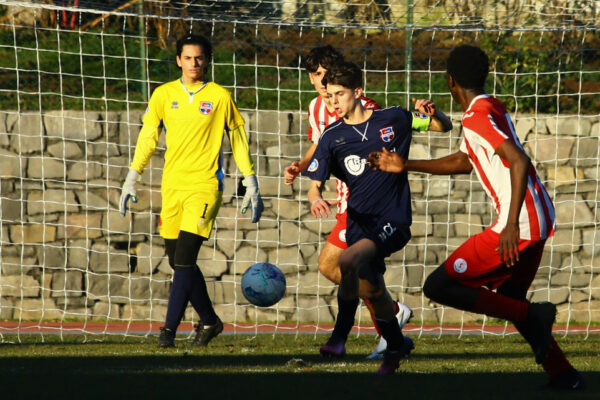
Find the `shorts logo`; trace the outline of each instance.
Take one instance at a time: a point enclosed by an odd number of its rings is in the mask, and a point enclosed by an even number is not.
[[[358,156],[356,155],[349,155],[344,159],[344,163],[347,170],[350,174],[357,176],[364,172],[365,168],[366,161]]]
[[[456,272],[461,274],[465,272],[466,271],[468,266],[466,260],[462,259],[463,258],[459,258],[455,260],[454,265],[454,269]]]
[[[383,241],[390,237],[396,232],[397,228],[393,226],[388,222],[383,228],[383,232],[380,232],[379,235],[380,239]]]
[[[392,141],[394,139],[395,135],[394,131],[392,126],[384,128],[383,128],[379,130],[380,134],[380,137],[383,142],[388,143]]]
[[[340,231],[338,236],[339,240],[345,243],[346,243],[346,229],[344,229]]]
[[[201,113],[205,115],[209,115],[213,110],[213,103],[211,102],[201,102],[200,109],[199,109]]]
[[[309,172],[313,172],[317,171],[319,167],[319,163],[317,159],[313,159],[310,164],[307,170]]]

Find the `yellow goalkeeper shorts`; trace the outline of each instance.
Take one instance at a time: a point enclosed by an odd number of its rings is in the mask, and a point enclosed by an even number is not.
[[[160,235],[166,239],[177,239],[181,230],[209,238],[211,233],[214,222],[222,202],[222,191],[187,191],[168,189],[162,189],[162,207],[159,222],[159,227]]]

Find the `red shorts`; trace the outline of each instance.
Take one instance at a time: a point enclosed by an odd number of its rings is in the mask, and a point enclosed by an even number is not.
[[[445,269],[450,277],[469,287],[480,287],[485,286],[492,290],[510,280],[511,284],[520,287],[528,288],[533,280],[542,258],[545,240],[538,241],[524,240],[520,239],[518,244],[519,252],[519,260],[512,267],[508,267],[501,260],[497,249],[500,235],[488,228],[484,231],[471,237],[457,249],[453,253],[444,263]]]
[[[339,248],[344,249],[348,247],[346,240],[347,216],[347,211],[345,212],[336,214],[337,222],[333,229],[330,233],[326,241]]]

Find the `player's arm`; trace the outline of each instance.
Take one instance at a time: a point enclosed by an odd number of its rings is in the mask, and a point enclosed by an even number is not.
[[[519,259],[518,241],[520,236],[519,227],[519,217],[527,187],[527,176],[530,165],[530,159],[525,153],[510,140],[505,140],[496,150],[497,154],[508,163],[509,167],[511,184],[511,198],[506,226],[500,236],[498,248],[500,259],[505,262],[508,267],[513,266]]]
[[[251,221],[254,223],[259,221],[265,206],[260,195],[258,183],[254,169],[254,167],[250,152],[247,136],[243,123],[242,123],[229,131],[230,142],[232,151],[236,164],[245,178],[242,183],[246,188],[246,192],[242,202],[241,213],[245,214],[248,208],[251,207],[252,215]]]
[[[414,104],[415,110],[430,117],[428,128],[428,130],[435,131],[446,132],[452,129],[453,126],[450,118],[440,111],[436,109],[435,103],[430,100],[413,98],[412,100]]]
[[[290,185],[291,185],[297,176],[308,168],[308,166],[313,157],[318,144],[311,143],[311,145],[301,160],[295,161],[288,166],[284,168],[284,183]]]
[[[163,100],[162,93],[157,90],[152,95],[148,105],[148,108],[143,118],[143,125],[138,136],[134,156],[124,183],[122,187],[119,205],[120,214],[125,216],[127,208],[127,203],[130,198],[135,204],[137,201],[137,193],[135,185],[149,162],[156,149],[161,130],[161,125],[163,117],[162,109]]]
[[[308,191],[308,199],[311,205],[311,212],[313,216],[317,218],[329,216],[331,212],[329,202],[323,199],[322,195],[322,191],[324,187],[324,183],[320,181],[316,180],[312,180],[310,187]]]
[[[439,175],[463,174],[472,172],[472,166],[469,161],[467,154],[461,151],[449,155],[438,159],[428,160],[404,160],[401,156],[396,153],[387,151],[384,147],[381,152],[374,152],[368,155],[367,161],[374,169],[387,172],[398,173],[405,171],[429,173]]]

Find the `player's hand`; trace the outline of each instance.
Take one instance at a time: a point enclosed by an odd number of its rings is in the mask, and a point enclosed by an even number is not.
[[[415,110],[416,110],[420,112],[429,116],[433,116],[434,115],[436,111],[436,107],[434,102],[430,100],[412,98],[414,105]]]
[[[519,229],[518,225],[512,224],[508,224],[504,229],[500,235],[498,249],[500,260],[505,263],[507,267],[512,267],[515,263],[519,261],[519,252],[518,243],[520,235],[519,234]]]
[[[135,185],[140,176],[140,174],[135,169],[130,169],[127,175],[121,191],[119,206],[120,212],[122,216],[125,216],[127,209],[127,203],[130,197],[135,204],[138,200]]]
[[[337,201],[333,202],[329,202],[321,198],[313,201],[311,205],[311,213],[315,218],[327,217],[330,215],[331,211],[330,207],[333,203],[337,203]]]
[[[404,171],[406,166],[406,161],[399,155],[397,153],[388,151],[385,147],[383,147],[381,152],[371,152],[367,158],[367,162],[376,170],[387,172],[396,173],[400,173]]]
[[[293,183],[295,179],[300,173],[300,165],[298,161],[294,161],[293,163],[288,166],[284,168],[284,183],[288,185],[294,184]]]
[[[254,223],[259,221],[264,208],[263,202],[259,192],[259,189],[257,179],[255,175],[249,175],[244,179],[242,183],[246,188],[246,192],[243,199],[241,213],[245,214],[248,208],[251,207],[252,219],[250,220]]]

